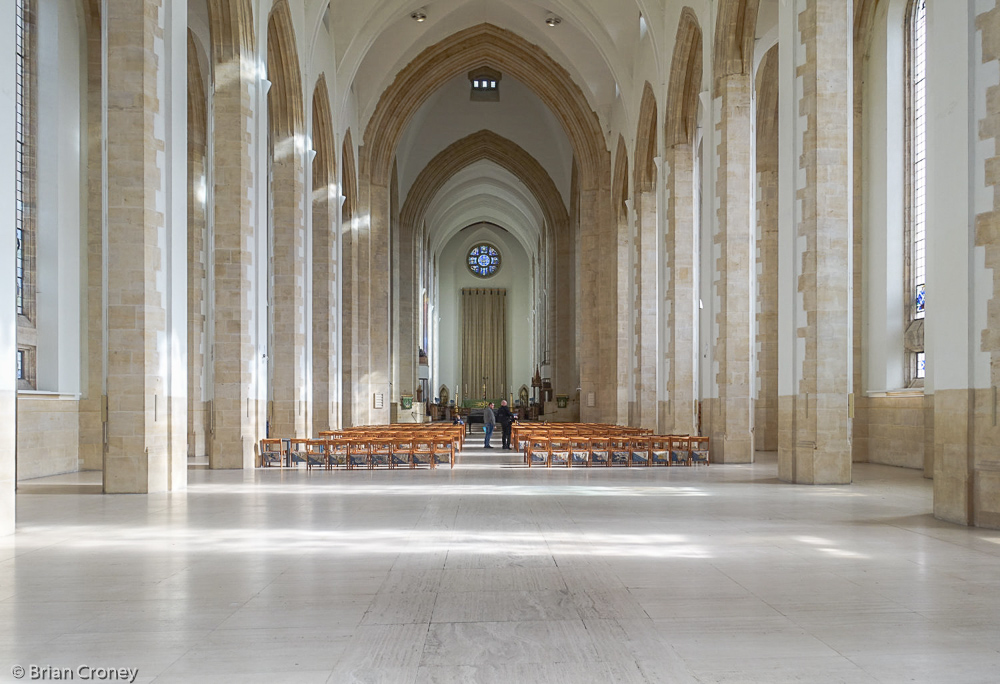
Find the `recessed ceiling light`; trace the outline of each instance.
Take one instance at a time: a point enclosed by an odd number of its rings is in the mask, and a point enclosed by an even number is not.
[[[418,23],[422,22],[426,20],[427,16],[425,8],[420,8],[411,13],[410,17]]]
[[[559,25],[563,21],[560,17],[554,14],[550,13],[545,19],[545,23],[550,27],[554,27]]]

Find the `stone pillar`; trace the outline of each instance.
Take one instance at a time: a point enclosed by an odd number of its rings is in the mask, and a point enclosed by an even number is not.
[[[390,353],[391,346],[390,257],[390,191],[388,185],[377,184],[373,181],[368,184],[370,194],[368,242],[368,265],[364,277],[368,296],[367,309],[367,322],[365,326],[363,363],[366,367],[366,403],[369,424],[380,425],[388,424],[390,417],[390,401],[397,401],[400,388],[392,388],[390,381],[391,374]],[[374,400],[375,395],[382,396],[382,408],[376,407]]]
[[[272,207],[271,226],[272,254],[271,339],[269,356],[271,364],[272,402],[270,434],[275,437],[306,437],[306,404],[305,295],[305,233],[303,204],[304,192],[304,151],[289,137],[275,141],[270,186]]]
[[[176,80],[186,84],[186,68],[176,69],[171,59],[184,66],[187,42],[174,40],[178,22],[186,35],[186,14],[182,8],[163,8],[160,0],[111,0],[107,5],[106,145],[107,149],[107,355],[108,438],[103,487],[106,493],[140,493],[166,490],[187,474],[172,463],[173,452],[186,456],[184,420],[186,362],[182,332],[178,355],[174,333],[185,326],[186,314],[176,321],[175,315],[185,311],[185,261],[186,209],[183,177],[186,173],[185,116],[174,117],[178,99],[184,112],[185,88],[175,88]],[[179,435],[173,435],[174,408],[181,424]],[[172,408],[172,393],[182,402]],[[179,216],[175,211],[178,206],[185,209]]]
[[[334,428],[340,423],[334,396],[337,369],[336,318],[334,313],[337,302],[336,296],[337,276],[336,241],[334,219],[337,206],[330,196],[326,175],[317,168],[319,162],[327,163],[318,155],[314,163],[314,172],[318,178],[313,184],[312,229],[312,351],[312,375],[313,433]]]
[[[255,345],[254,292],[252,287],[255,264],[254,242],[255,216],[254,194],[255,180],[250,141],[255,130],[254,99],[257,95],[256,64],[252,55],[241,53],[239,46],[230,46],[228,55],[215,50],[213,97],[210,118],[212,130],[212,185],[211,202],[213,247],[211,257],[210,314],[214,320],[209,359],[212,381],[209,462],[212,469],[253,468],[257,418],[257,402],[252,390],[253,374],[257,365]]]
[[[87,204],[86,314],[85,349],[79,424],[80,434],[79,456],[83,470],[103,470],[104,454],[104,422],[103,403],[105,370],[104,365],[104,334],[105,320],[103,300],[103,206],[102,77],[102,31],[99,17],[88,11],[87,16]]]
[[[933,389],[934,439],[934,517],[959,524],[1000,528],[1000,434],[998,388],[1000,384],[1000,169],[997,143],[1000,138],[1000,88],[995,77],[1000,56],[1000,7],[985,8],[986,2],[957,9],[937,3],[927,3],[927,284],[928,298],[925,333],[928,380]],[[967,13],[985,9],[973,18]],[[968,29],[974,18],[975,32]]]
[[[695,185],[694,152],[690,144],[678,144],[667,148],[663,166],[665,185],[666,227],[664,250],[667,262],[665,266],[664,347],[661,353],[665,360],[667,398],[661,402],[659,431],[664,434],[697,434],[697,354],[696,335],[699,314],[695,275],[696,265]]]
[[[353,217],[349,214],[344,216],[341,228],[341,298],[340,319],[342,323],[341,346],[341,424],[345,427],[356,425],[354,411],[356,403],[354,382],[355,372],[355,334],[356,326],[355,315],[357,295],[356,290],[358,275],[358,258],[356,253],[357,245]]]
[[[748,463],[753,461],[754,449],[752,426],[754,264],[754,223],[752,213],[752,155],[751,80],[747,74],[733,74],[720,77],[716,87],[716,106],[721,116],[717,128],[716,229],[714,235],[715,262],[714,288],[719,307],[715,314],[718,335],[714,344],[713,357],[717,368],[714,379],[718,389],[718,398],[711,422],[711,447],[713,460],[729,463]]]
[[[0,365],[7,371],[0,375],[0,535],[12,534],[15,529],[16,416],[17,382],[15,375],[17,314],[14,296],[8,290],[8,295],[0,299]],[[0,211],[5,217],[15,216],[15,205],[16,77],[15,51],[7,48],[0,57]],[[0,42],[11,47],[16,44],[17,11],[15,3],[3,3],[0,12],[0,37],[5,36]],[[16,262],[14,249],[0,250],[0,280],[9,284],[15,283]]]
[[[852,13],[850,5],[837,0],[796,0],[781,9],[781,47],[779,53],[780,83],[791,85],[779,92],[779,114],[783,121],[779,144],[781,170],[781,216],[779,228],[779,337],[779,477],[786,482],[806,484],[839,484],[851,482],[851,450],[848,400],[852,387],[853,343],[851,309],[852,249],[851,131]]]
[[[624,424],[628,417],[619,410],[618,391],[617,348],[618,336],[607,334],[609,324],[617,325],[617,277],[618,271],[617,246],[618,242],[617,225],[610,206],[610,174],[602,177],[603,182],[591,187],[586,186],[587,179],[582,179],[579,197],[580,255],[581,273],[586,274],[580,281],[580,332],[581,420],[585,422],[608,422]]]
[[[658,409],[657,402],[658,375],[657,370],[657,309],[658,237],[656,192],[655,182],[636,192],[638,226],[637,262],[635,282],[637,321],[635,339],[636,357],[635,378],[638,407],[638,423],[640,427],[656,430]]]
[[[768,52],[760,66],[757,83],[756,150],[756,266],[757,276],[756,337],[757,363],[754,432],[756,449],[764,451],[777,451],[778,445],[778,175],[777,45]]]
[[[207,232],[206,209],[206,142],[207,116],[203,80],[199,70],[197,53],[193,37],[188,37],[189,92],[188,123],[188,245],[187,253],[188,271],[188,456],[206,456],[205,368],[206,326],[206,242]]]
[[[397,328],[394,343],[394,352],[396,372],[394,382],[397,397],[402,392],[415,392],[417,377],[418,320],[417,316],[420,287],[416,270],[415,239],[418,228],[410,221],[404,220],[399,231],[398,240],[398,257],[394,266],[398,275],[397,283],[399,295],[394,306],[394,317]],[[430,391],[436,395],[437,388],[430,387]]]
[[[604,282],[615,284],[612,304],[615,315],[608,320],[614,320],[616,335],[611,335],[608,329],[604,328],[604,340],[607,345],[615,345],[609,350],[614,366],[614,378],[612,389],[614,400],[610,421],[622,425],[633,425],[635,421],[635,380],[633,371],[635,327],[635,294],[633,289],[635,265],[633,255],[634,242],[633,233],[635,212],[632,200],[627,200],[624,214],[619,213],[618,207],[613,207],[613,215],[617,218],[610,225],[614,226],[613,245],[608,244],[608,249],[602,250],[602,266],[608,268],[614,264],[616,269],[609,273],[610,279]]]

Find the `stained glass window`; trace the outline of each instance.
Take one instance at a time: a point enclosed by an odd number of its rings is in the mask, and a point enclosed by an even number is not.
[[[916,378],[925,378],[926,362],[925,356],[925,352],[917,352],[915,356],[916,356]]]
[[[499,269],[501,262],[501,255],[497,248],[491,245],[483,243],[475,246],[469,251],[467,259],[468,266],[471,272],[480,277],[489,277],[495,274]]]
[[[25,355],[23,350],[17,350],[16,355],[16,363],[17,373],[16,378],[19,380],[24,379],[24,359]]]

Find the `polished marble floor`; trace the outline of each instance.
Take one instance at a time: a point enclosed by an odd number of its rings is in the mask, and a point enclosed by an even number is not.
[[[0,540],[0,681],[11,681],[14,665],[59,668],[97,667],[138,669],[137,682],[486,682],[491,683],[730,682],[996,682],[1000,671],[1000,532],[951,526],[931,517],[931,486],[917,471],[857,464],[853,486],[805,487],[778,483],[774,454],[762,454],[756,464],[692,468],[527,470],[506,452],[469,449],[454,470],[345,472],[190,470],[186,493],[102,496],[95,473],[83,473],[21,483],[17,498],[18,532]]]

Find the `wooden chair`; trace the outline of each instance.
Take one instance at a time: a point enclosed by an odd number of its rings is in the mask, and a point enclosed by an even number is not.
[[[689,445],[690,463],[695,464],[704,463],[707,467],[710,462],[709,453],[709,437],[695,436],[689,437]]]
[[[568,437],[556,436],[549,439],[549,466],[559,466],[570,467],[571,461],[571,453],[569,441]]]
[[[306,466],[307,471],[311,470],[313,466],[319,466],[329,470],[330,467],[327,450],[327,440],[323,439],[307,440],[305,452]]]
[[[549,438],[534,436],[531,439],[527,449],[526,460],[529,468],[535,465],[549,465]]]
[[[689,443],[689,438],[686,436],[675,436],[671,439],[670,456],[670,465],[691,465]]]
[[[337,467],[348,468],[348,447],[351,441],[341,438],[336,439],[331,439],[327,440],[327,459],[328,467],[332,468]]]
[[[283,440],[278,438],[265,438],[260,440],[261,466],[264,467],[275,466],[281,467],[284,463],[286,453]]]
[[[448,464],[452,469],[454,465],[455,450],[453,439],[447,436],[443,436],[433,440],[432,445],[432,457],[434,465]]]
[[[650,451],[650,437],[646,436],[641,436],[637,437],[633,437],[630,441],[631,466],[648,466],[651,464]]]
[[[412,469],[414,467],[413,456],[413,442],[412,438],[406,437],[397,437],[392,444],[392,450],[390,463],[390,467],[394,468],[401,467],[408,467]]]
[[[348,445],[348,468],[353,469],[362,467],[366,469],[371,469],[371,445],[369,441],[365,439],[356,439],[350,441]]]
[[[614,436],[610,438],[611,466],[625,466],[627,467],[631,465],[631,439],[627,436]]]
[[[375,438],[370,443],[370,463],[372,468],[381,467],[390,468],[391,462],[393,439],[383,434]]]
[[[670,466],[670,452],[672,436],[653,436],[649,438],[650,452],[650,465],[659,466]]]
[[[287,455],[288,465],[294,467],[301,463],[308,464],[307,455],[308,444],[311,440],[308,438],[293,438],[288,441],[288,450]]]
[[[591,466],[610,466],[611,452],[610,440],[606,437],[597,436],[590,439],[590,447],[591,451],[590,458],[590,462]]]
[[[435,466],[435,461],[433,451],[433,440],[422,436],[414,438],[412,448],[413,450],[412,455],[414,466],[425,465],[432,470]]]
[[[572,467],[590,466],[591,443],[588,437],[577,436],[569,438],[570,461],[569,465]]]

